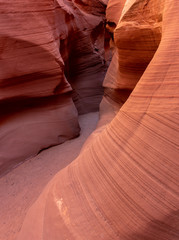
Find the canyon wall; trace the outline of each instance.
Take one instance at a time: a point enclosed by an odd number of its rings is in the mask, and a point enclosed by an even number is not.
[[[116,103],[119,107],[114,118],[103,130],[99,131],[85,147],[77,159],[65,169],[58,173],[45,189],[39,198],[29,211],[22,227],[18,240],[47,239],[104,240],[114,239],[127,240],[175,240],[179,239],[178,218],[178,185],[177,132],[179,97],[178,81],[179,75],[179,39],[177,34],[179,19],[178,13],[179,9],[179,0],[127,0],[117,23],[114,33],[114,41],[116,45],[116,54],[106,76],[105,85],[108,95],[107,99],[111,104]],[[124,91],[132,92],[129,97]],[[123,92],[125,98],[121,101]],[[103,115],[109,113],[104,111]]]
[[[79,135],[80,129],[78,122],[78,112],[81,114],[97,110],[103,94],[102,81],[107,67],[104,52],[104,16],[107,1],[94,0],[93,2],[89,1],[48,0],[38,1],[22,0],[8,1],[0,0],[0,86],[0,174],[24,160],[36,154],[43,149],[63,142]]]

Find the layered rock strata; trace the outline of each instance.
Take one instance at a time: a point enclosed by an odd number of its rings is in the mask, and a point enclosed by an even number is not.
[[[111,1],[108,6],[107,13],[108,29],[113,33],[115,41],[114,54],[112,61],[107,73],[104,81],[105,95],[122,105],[126,100],[134,88],[136,84],[141,77],[152,58],[158,47],[161,39],[162,27],[162,11],[163,3],[158,4],[158,1],[127,1],[122,13],[122,9],[125,1]],[[110,26],[110,23],[114,23],[115,29]],[[117,15],[119,20],[121,21],[117,21]]]
[[[57,175],[49,184],[28,213],[20,233],[18,240],[30,239],[60,239],[81,240],[85,239],[92,240],[96,239],[101,240],[117,239],[124,240],[177,240],[179,236],[178,222],[179,212],[178,183],[178,141],[176,133],[178,120],[179,52],[179,40],[177,32],[179,19],[178,15],[179,7],[179,0],[149,0],[145,1],[137,0],[128,0],[113,36],[118,48],[118,59],[116,63],[119,67],[118,78],[111,78],[110,86],[134,90],[109,125],[92,140],[75,161]],[[128,59],[124,58],[127,52],[131,54]],[[129,23],[129,14],[132,18]],[[142,20],[146,20],[146,26]]]
[[[87,1],[50,0],[36,1],[25,0],[7,1],[0,0],[0,29],[1,33],[0,40],[0,149],[0,173],[2,173],[19,162],[38,153],[42,149],[61,143],[68,139],[78,136],[80,129],[78,123],[78,117],[77,108],[79,113],[84,113],[97,110],[103,93],[102,82],[106,68],[104,56],[104,23],[105,1]],[[75,102],[73,104],[72,97]]]

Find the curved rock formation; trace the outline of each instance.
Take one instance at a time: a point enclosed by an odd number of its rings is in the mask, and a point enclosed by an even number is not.
[[[179,236],[178,221],[179,223],[178,174],[177,146],[178,142],[176,134],[178,119],[178,98],[179,40],[177,32],[179,19],[178,15],[179,7],[179,0],[148,0],[144,1],[138,0],[129,0],[125,6],[121,18],[115,31],[115,39],[118,49],[118,61],[119,67],[117,79],[111,77],[110,87],[133,90],[130,96],[112,121],[84,148],[79,157],[52,180],[28,213],[20,233],[18,240],[39,239],[47,240],[51,239],[90,240],[99,239],[142,240],[177,240]],[[141,19],[141,29],[137,19]],[[142,20],[146,20],[146,26]],[[129,58],[125,58],[128,52]],[[161,26],[162,32],[158,31]],[[159,35],[161,40],[159,45]],[[130,52],[126,47],[129,46]]]
[[[121,18],[116,27],[114,32],[115,44],[116,47],[114,51],[114,55],[112,61],[105,78],[104,83],[105,91],[106,95],[118,102],[122,104],[124,103],[140,78],[151,60],[160,42],[161,38],[162,24],[161,26],[162,16],[162,8],[163,4],[156,1],[142,1],[131,3],[133,1],[128,1],[125,7],[121,16],[121,5],[124,6],[124,1],[116,3],[112,1],[114,5],[110,4],[107,10],[108,21],[111,22],[114,17],[115,24],[117,22],[116,17],[114,13],[116,8],[118,11],[118,19]],[[116,7],[117,3],[120,6]],[[128,5],[130,6],[128,10]],[[111,32],[113,30],[110,28]]]
[[[45,0],[41,1],[20,0],[16,1],[0,1],[0,27],[1,31],[0,42],[0,64],[1,68],[0,73],[0,173],[1,173],[23,160],[39,152],[40,150],[63,142],[78,135],[80,130],[77,117],[77,111],[72,100],[74,100],[79,113],[84,113],[97,110],[103,93],[102,82],[106,68],[104,57],[104,21],[105,1],[94,0],[92,5],[91,1]]]

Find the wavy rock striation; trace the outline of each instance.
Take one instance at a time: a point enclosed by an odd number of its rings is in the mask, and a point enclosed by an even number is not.
[[[111,88],[123,90],[128,89],[133,91],[114,118],[83,150],[77,159],[57,175],[49,184],[36,202],[31,208],[24,222],[18,240],[30,239],[41,239],[46,240],[51,239],[90,240],[99,239],[142,240],[175,240],[179,239],[178,219],[179,215],[178,182],[178,155],[177,147],[178,141],[176,133],[178,120],[178,110],[179,44],[179,40],[177,32],[179,19],[178,15],[179,7],[179,0],[149,0],[145,1],[137,0],[128,0],[126,4],[114,34],[115,41],[118,49],[118,73],[116,77],[111,76],[111,82],[107,82]]]
[[[38,153],[40,150],[63,142],[78,135],[80,130],[77,117],[77,108],[79,113],[84,113],[97,110],[103,93],[102,82],[106,68],[104,56],[104,23],[105,1],[87,1],[50,0],[36,1],[25,0],[7,1],[0,0],[0,27],[1,31],[0,44],[0,152],[0,174],[26,158]],[[72,97],[75,103],[75,108]]]

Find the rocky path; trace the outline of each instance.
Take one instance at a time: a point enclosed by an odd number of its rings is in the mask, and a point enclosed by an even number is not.
[[[96,111],[95,113],[91,113],[80,116],[79,120],[81,128],[81,134],[78,138],[68,141],[61,145],[56,146],[43,151],[35,157],[28,160],[11,171],[0,179],[0,200],[1,204],[0,215],[0,240],[15,240],[28,209],[32,205],[39,195],[45,186],[56,173],[65,167],[77,157],[84,142],[94,129],[98,120],[98,114]]]

